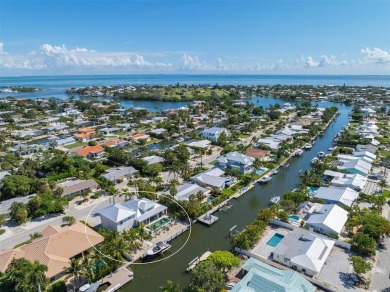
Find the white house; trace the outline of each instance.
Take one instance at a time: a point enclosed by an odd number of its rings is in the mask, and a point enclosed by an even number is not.
[[[337,187],[348,187],[353,189],[357,191],[361,191],[364,187],[367,182],[367,178],[359,174],[348,174],[329,170],[325,170],[324,175],[329,181],[330,179],[330,184]]]
[[[335,242],[332,240],[320,237],[304,229],[297,228],[283,238],[273,251],[272,256],[273,260],[300,272],[312,277],[318,274],[321,270],[333,247]]]
[[[211,127],[213,128],[207,128],[203,130],[203,138],[208,139],[213,141],[217,141],[222,132],[226,132],[224,133],[228,136],[230,136],[230,132],[225,128],[215,127]]]
[[[210,192],[210,190],[206,188],[200,186],[196,184],[191,184],[185,183],[187,184],[182,184],[177,187],[177,192],[175,196],[173,197],[177,200],[182,201],[189,201],[190,196],[198,194],[199,192],[203,192],[203,194],[207,196]]]
[[[338,169],[345,170],[351,174],[357,173],[366,176],[370,173],[372,166],[372,164],[358,157],[356,157],[348,155],[338,155],[338,160],[336,161],[336,165]]]
[[[146,161],[148,165],[154,164],[156,163],[160,163],[164,162],[164,158],[160,156],[152,155],[154,156],[151,156],[143,157],[142,160]]]
[[[324,234],[329,234],[336,235],[340,234],[345,224],[348,219],[348,212],[342,208],[337,205],[333,204],[321,205],[323,204],[318,204],[319,208],[315,209],[308,217],[306,221],[306,226],[315,231]]]
[[[198,174],[192,177],[191,176],[191,181],[196,183],[202,186],[206,186],[214,188],[221,190],[224,189],[226,184],[227,178],[221,176],[224,174],[224,171],[218,168],[214,168]]]
[[[250,172],[253,168],[253,163],[255,159],[252,157],[236,152],[230,152],[225,155],[220,157],[217,159],[218,165],[219,168],[225,169],[229,168],[234,169],[238,169],[240,173],[245,173]]]
[[[357,200],[359,193],[356,191],[348,187],[336,187],[333,186],[329,187],[320,187],[314,195],[315,198],[322,199],[327,203],[330,204],[332,203],[346,205],[344,206],[351,207],[353,203]]]
[[[113,229],[119,232],[133,227],[138,226],[142,223],[147,225],[157,220],[163,216],[167,214],[167,207],[160,204],[154,202],[146,198],[140,199],[135,199],[113,205],[98,211],[101,221],[102,227],[106,229]]]
[[[132,167],[116,167],[118,168],[113,168],[107,169],[105,174],[101,175],[101,178],[103,178],[112,182],[117,182],[122,181],[131,177],[136,173],[139,171]]]

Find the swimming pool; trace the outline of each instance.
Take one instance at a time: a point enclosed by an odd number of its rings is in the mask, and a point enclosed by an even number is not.
[[[211,195],[207,198],[207,202],[209,202],[213,201],[216,197],[217,196]]]
[[[289,218],[290,221],[298,222],[299,221],[299,217],[295,215],[290,215]]]
[[[309,193],[310,195],[314,195],[317,191],[319,188],[317,187],[309,187]]]
[[[284,235],[277,233],[276,233],[272,236],[273,237],[269,239],[266,244],[273,247],[276,247],[284,237]]]
[[[159,220],[148,226],[149,229],[153,230],[158,229],[165,226],[169,221],[167,217],[166,219],[165,217]]]
[[[256,170],[256,175],[260,175],[261,174],[267,170],[267,168],[260,168]]]

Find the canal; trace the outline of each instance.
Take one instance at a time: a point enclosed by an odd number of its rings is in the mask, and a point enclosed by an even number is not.
[[[275,195],[280,195],[295,188],[299,182],[298,174],[301,169],[306,170],[310,170],[310,160],[320,151],[327,152],[328,148],[332,146],[332,141],[334,136],[342,127],[348,123],[348,114],[351,108],[342,104],[338,104],[325,102],[321,102],[318,107],[338,106],[340,114],[334,122],[332,122],[326,131],[324,136],[318,137],[311,150],[304,152],[301,157],[292,158],[289,162],[289,167],[280,169],[279,173],[275,176],[269,184],[262,185],[258,184],[252,189],[236,200],[231,200],[233,207],[229,211],[214,213],[219,217],[219,221],[210,227],[207,227],[200,224],[193,224],[190,239],[184,248],[176,255],[164,261],[145,265],[133,265],[132,268],[135,276],[134,280],[125,286],[121,291],[156,291],[168,280],[179,283],[182,288],[186,286],[190,279],[190,274],[185,271],[187,264],[197,256],[199,256],[206,251],[225,250],[231,249],[229,237],[229,229],[236,224],[239,230],[241,230],[254,220],[259,210],[267,206],[270,199]],[[188,233],[185,233],[172,242],[172,252],[176,251],[186,240]],[[251,101],[258,106],[272,101],[267,98],[258,103],[257,100]],[[280,100],[273,99],[272,103],[281,102]]]

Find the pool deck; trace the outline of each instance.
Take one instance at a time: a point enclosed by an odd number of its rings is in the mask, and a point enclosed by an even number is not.
[[[268,241],[277,233],[281,234],[281,235],[285,236],[290,233],[292,231],[279,227],[268,226],[265,231],[261,239],[252,250],[249,250],[253,253],[259,255],[265,258],[269,259],[271,254],[275,248],[276,246],[274,247],[267,244]]]

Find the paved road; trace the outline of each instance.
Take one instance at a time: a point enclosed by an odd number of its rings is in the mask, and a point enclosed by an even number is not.
[[[379,250],[377,254],[378,259],[376,265],[372,270],[373,276],[372,280],[371,291],[378,292],[390,291],[390,238],[386,238],[384,241],[384,247]],[[387,218],[390,219],[390,209],[387,204],[384,208],[384,214],[387,213]]]

